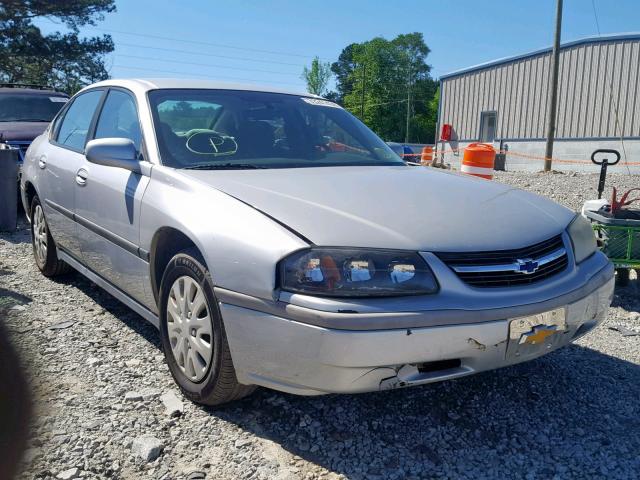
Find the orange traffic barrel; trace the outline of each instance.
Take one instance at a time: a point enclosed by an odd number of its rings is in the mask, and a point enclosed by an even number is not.
[[[426,146],[422,148],[421,159],[421,163],[426,164],[431,164],[433,160],[433,147],[431,146]]]
[[[493,176],[495,157],[496,153],[494,148],[490,145],[478,143],[471,143],[464,151],[463,159],[461,168],[461,172],[491,180]]]

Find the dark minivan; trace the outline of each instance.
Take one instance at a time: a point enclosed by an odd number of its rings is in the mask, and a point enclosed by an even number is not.
[[[32,85],[12,84],[0,84],[0,143],[4,143],[20,150],[20,161],[24,160],[24,155],[31,142],[45,130],[50,122],[69,99],[67,94],[42,87]]]

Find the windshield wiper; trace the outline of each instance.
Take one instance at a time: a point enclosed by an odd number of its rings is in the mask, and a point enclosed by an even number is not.
[[[220,170],[225,169],[229,170],[234,169],[263,169],[267,167],[252,164],[238,163],[239,164],[231,163],[213,163],[211,164],[207,164],[195,165],[184,167],[184,169],[199,170]]]

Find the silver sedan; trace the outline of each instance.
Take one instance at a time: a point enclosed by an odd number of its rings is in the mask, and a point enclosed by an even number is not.
[[[605,318],[613,292],[613,267],[597,249],[590,225],[580,216],[544,198],[497,183],[433,169],[408,166],[356,118],[336,104],[318,97],[220,83],[166,80],[111,80],[93,85],[76,94],[27,152],[21,186],[24,205],[31,219],[35,263],[47,277],[75,269],[111,293],[159,329],[166,359],[174,378],[188,398],[203,404],[221,404],[247,395],[258,385],[302,395],[375,391],[450,379],[529,360],[564,346],[594,328]]]

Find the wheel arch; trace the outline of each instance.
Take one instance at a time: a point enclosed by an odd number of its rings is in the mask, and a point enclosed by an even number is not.
[[[157,303],[159,299],[160,286],[164,272],[171,258],[181,251],[190,248],[196,248],[204,260],[205,258],[201,248],[186,234],[182,231],[174,227],[165,226],[158,229],[155,233],[152,240],[149,257],[150,277],[154,298]]]
[[[28,220],[31,221],[31,215],[30,208],[34,197],[38,195],[37,191],[35,187],[31,181],[26,181],[24,188],[24,202],[23,206],[25,211],[25,214]]]

